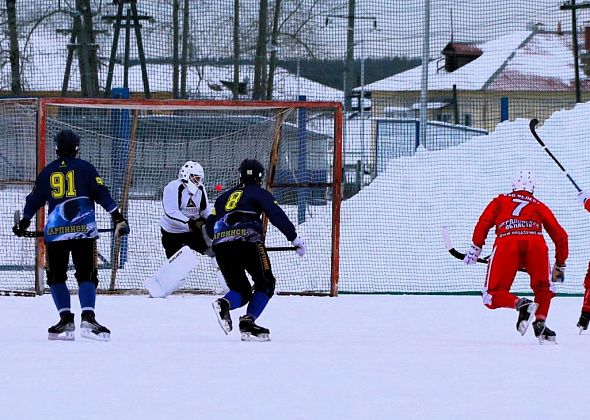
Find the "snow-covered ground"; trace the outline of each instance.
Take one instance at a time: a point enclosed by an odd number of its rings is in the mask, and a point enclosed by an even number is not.
[[[515,330],[516,312],[511,310],[487,310],[479,297],[423,296],[341,296],[337,298],[292,297],[279,296],[272,299],[258,323],[271,329],[272,341],[267,343],[241,342],[237,330],[225,337],[218,325],[210,305],[212,296],[178,296],[156,300],[141,296],[98,296],[97,319],[112,329],[112,340],[106,344],[77,338],[75,342],[51,342],[46,339],[46,328],[58,319],[49,295],[36,298],[5,297],[0,299],[1,339],[0,418],[13,420],[110,419],[140,420],[249,419],[320,419],[324,420],[391,419],[481,419],[587,419],[587,363],[590,334],[579,335],[576,325],[582,298],[555,298],[547,324],[557,332],[558,345],[539,346],[531,330],[522,338]],[[74,299],[73,308],[79,317],[79,306]],[[240,311],[233,312],[235,322]]]

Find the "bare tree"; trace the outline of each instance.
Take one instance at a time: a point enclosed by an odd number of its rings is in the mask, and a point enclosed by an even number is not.
[[[16,7],[16,0],[6,0],[8,24],[9,39],[10,45],[11,84],[11,90],[14,95],[21,95],[22,91],[20,76],[20,57],[17,28]]]
[[[268,21],[268,0],[260,0],[258,23],[258,34],[255,59],[253,94],[253,99],[263,99],[266,91],[266,85],[267,73],[266,69],[267,53]]]
[[[278,45],[279,27],[279,23],[281,11],[281,0],[275,0],[274,8],[273,13],[273,24],[271,36],[271,54],[269,62],[268,79],[266,95],[266,100],[271,100],[273,95],[274,75],[277,64],[277,53]]]
[[[232,93],[232,97],[234,100],[238,99],[239,85],[240,44],[240,13],[239,15],[240,0],[234,0],[234,7],[233,30],[233,76]]]

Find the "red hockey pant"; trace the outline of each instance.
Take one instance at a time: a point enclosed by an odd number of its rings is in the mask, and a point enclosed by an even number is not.
[[[583,302],[582,311],[585,312],[590,312],[590,262],[588,268],[585,278],[584,283],[585,292]]]
[[[514,308],[519,297],[509,292],[519,268],[525,269],[530,278],[530,286],[534,293],[535,301],[539,306],[536,315],[536,319],[546,319],[549,309],[551,300],[555,294],[550,283],[550,266],[548,256],[548,248],[542,236],[538,235],[529,235],[525,237],[509,237],[497,239],[489,261],[484,290],[484,303],[489,309],[504,308]]]

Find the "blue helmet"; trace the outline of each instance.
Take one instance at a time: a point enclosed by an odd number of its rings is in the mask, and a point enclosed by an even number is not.
[[[77,154],[79,149],[80,139],[79,135],[73,131],[69,129],[64,129],[58,133],[55,137],[55,144],[56,152],[59,157],[75,157]]]
[[[258,160],[254,159],[244,159],[240,164],[239,168],[240,176],[240,183],[252,183],[261,184],[264,173],[264,167]]]

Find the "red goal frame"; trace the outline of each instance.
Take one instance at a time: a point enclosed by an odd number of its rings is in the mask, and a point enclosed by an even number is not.
[[[340,248],[340,212],[342,196],[343,112],[342,102],[334,101],[329,102],[317,101],[245,101],[223,100],[167,100],[145,99],[109,99],[87,98],[40,98],[38,112],[37,159],[37,174],[46,166],[47,135],[46,118],[48,114],[48,107],[52,105],[59,105],[71,107],[81,107],[112,108],[134,110],[160,110],[184,108],[215,110],[231,109],[235,110],[246,109],[328,109],[334,111],[334,145],[332,165],[332,224],[330,282],[330,296],[337,296],[338,292]],[[37,293],[42,294],[42,273],[45,252],[43,239],[39,238],[37,243],[35,280]],[[36,218],[37,230],[42,230],[44,223],[44,211],[39,211]]]

